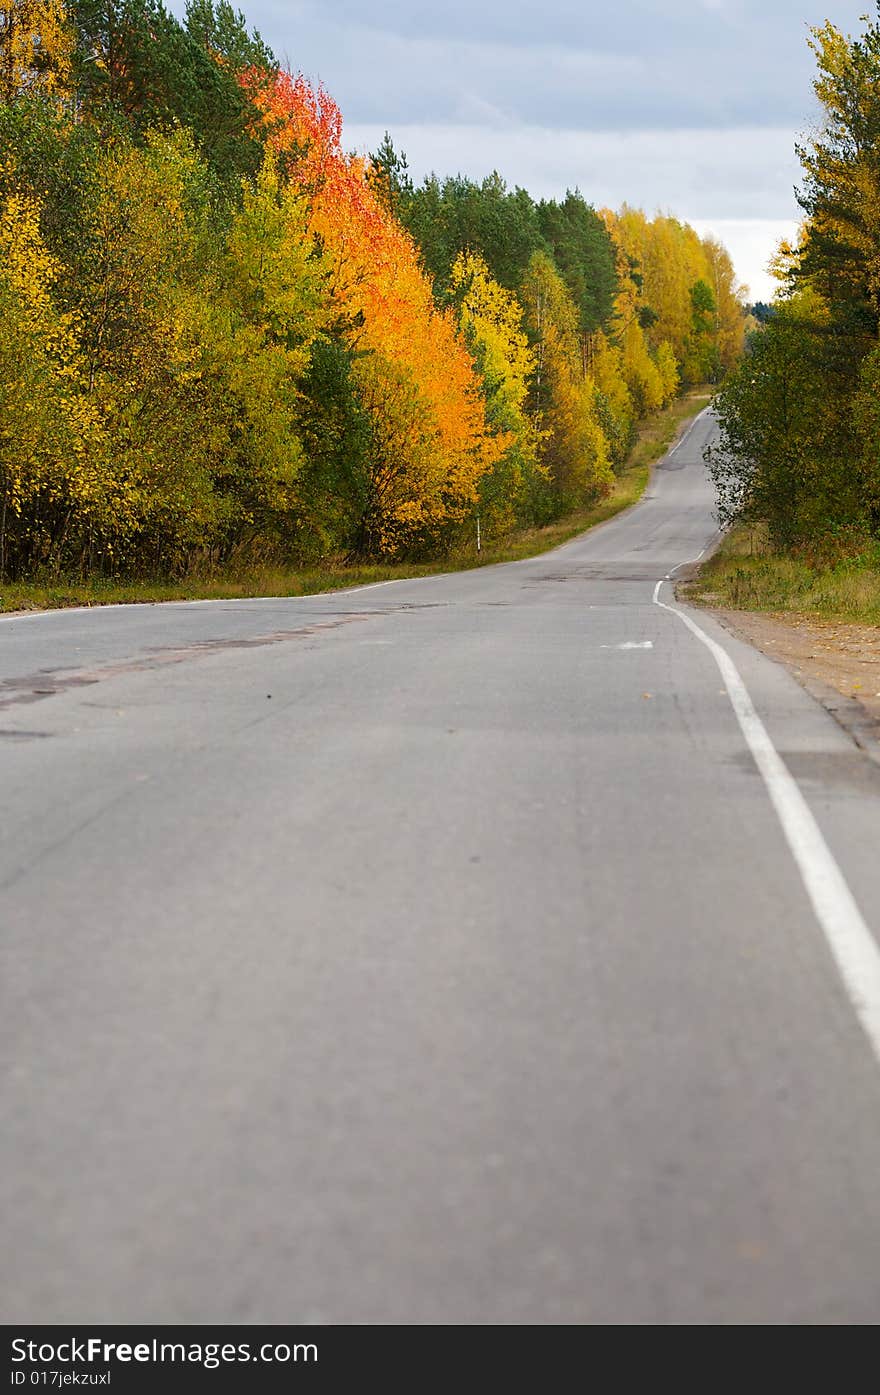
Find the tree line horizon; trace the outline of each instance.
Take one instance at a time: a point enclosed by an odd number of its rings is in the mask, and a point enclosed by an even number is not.
[[[595,209],[579,191],[538,202],[494,173],[481,180],[431,175],[416,186],[389,135],[369,158],[345,153],[340,109],[324,88],[281,66],[242,13],[223,0],[188,0],[180,21],[157,0],[6,0],[0,6],[0,580],[55,575],[173,576],[247,559],[301,565],[333,559],[442,558],[479,514],[486,536],[550,522],[609,493],[640,422],[690,384],[720,380],[735,367],[743,346],[746,307],[723,244],[671,216]]]

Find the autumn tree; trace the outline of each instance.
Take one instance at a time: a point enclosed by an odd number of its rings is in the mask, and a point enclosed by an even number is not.
[[[600,217],[577,191],[539,204],[500,177],[429,179],[416,188],[389,135],[367,160],[344,153],[340,110],[323,89],[280,69],[271,52],[230,0],[186,0],[182,21],[157,0],[20,0],[0,13],[0,571],[175,573],[254,555],[292,562],[329,556],[435,556],[473,534],[475,513],[490,532],[549,518],[602,494],[627,456],[636,421],[675,392],[687,334],[722,345],[722,324],[735,357],[729,259],[672,221]],[[874,429],[867,368],[857,406],[867,438]],[[711,328],[695,287],[703,281],[716,299]],[[689,322],[680,333],[675,319],[685,301]]]
[[[722,426],[721,444],[708,455],[718,488],[722,518],[757,517],[768,524],[773,540],[782,547],[845,532],[858,548],[866,537],[880,535],[880,434],[876,409],[878,311],[880,307],[880,180],[880,25],[869,23],[863,35],[851,40],[829,23],[812,32],[812,45],[817,61],[815,92],[823,115],[813,139],[799,150],[805,177],[800,197],[807,216],[797,243],[781,245],[774,264],[781,291],[769,315],[764,315],[741,364],[729,377],[717,402]]]
[[[230,7],[203,5],[190,13],[190,28],[183,26],[159,0],[68,0],[76,35],[74,66],[80,99],[85,109],[109,131],[123,123],[138,140],[155,127],[169,132],[180,125],[189,128],[202,155],[222,179],[236,184],[243,173],[254,173],[263,155],[255,131],[257,119],[240,86],[231,56],[240,52],[245,62],[249,44],[256,55],[265,52],[259,36],[249,36],[239,16]],[[211,42],[228,45],[229,53],[211,47]]]
[[[335,312],[349,343],[360,352],[352,371],[371,421],[375,439],[382,442],[383,463],[375,479],[361,536],[367,550],[393,552],[427,546],[474,509],[480,479],[497,459],[501,446],[492,441],[474,368],[450,310],[438,310],[411,238],[377,197],[364,162],[342,152],[340,110],[323,89],[312,87],[303,77],[280,72],[270,91],[251,91],[266,115],[269,140],[308,200],[308,233],[318,239],[331,262],[329,289]]]
[[[637,420],[655,411],[673,396],[678,383],[677,366],[671,380],[665,380],[659,365],[660,348],[666,343],[668,352],[672,353],[667,340],[662,340],[656,352],[652,353],[648,338],[660,318],[645,299],[645,284],[640,256],[644,255],[644,247],[633,236],[634,231],[640,236],[646,235],[647,223],[642,214],[625,209],[619,217],[607,210],[602,213],[617,246],[617,289],[614,318],[608,332],[609,341],[617,352],[619,371],[630,397],[633,417]],[[678,364],[673,352],[673,364]]]
[[[857,40],[849,39],[830,22],[813,31],[811,41],[818,68],[814,89],[825,118],[813,140],[799,149],[805,176],[799,199],[808,219],[798,272],[799,277],[811,281],[830,305],[837,321],[857,332],[875,333],[880,317],[880,119],[880,23],[874,21]]]
[[[205,170],[187,133],[152,134],[142,148],[122,140],[109,146],[95,169],[86,195],[85,236],[79,259],[77,319],[80,326],[86,389],[113,443],[112,475],[119,506],[100,539],[93,539],[92,556],[100,545],[102,559],[123,547],[135,564],[174,570],[190,547],[213,541],[221,509],[211,478],[214,419],[201,382],[205,258],[210,256],[207,223],[208,192]]]
[[[578,312],[552,260],[544,253],[536,252],[530,260],[521,294],[537,363],[532,381],[531,406],[536,427],[542,434],[542,461],[552,480],[559,512],[606,493],[611,483],[610,452],[598,416],[595,381],[583,371],[578,334]]]
[[[225,474],[227,491],[236,499],[239,517],[254,534],[271,537],[290,552],[301,503],[300,479],[306,464],[300,429],[304,382],[310,370],[312,352],[335,320],[328,289],[333,264],[310,228],[310,207],[301,189],[284,177],[276,154],[269,150],[257,178],[244,187],[242,204],[233,221],[207,340],[215,377],[228,397],[231,452]]]
[[[749,289],[741,285],[736,276],[730,254],[717,238],[708,235],[701,240],[707,267],[706,277],[713,294],[715,305],[715,320],[714,325],[715,351],[720,372],[724,374],[733,369],[742,355],[745,339],[747,315],[745,302]]]
[[[82,395],[83,368],[73,317],[59,312],[51,295],[60,268],[43,243],[39,226],[40,207],[37,201],[12,194],[0,201],[0,577],[25,573],[46,565],[58,565],[72,521],[75,531],[98,522],[110,503],[101,470],[102,445],[99,419]]]
[[[656,362],[662,346],[668,364],[669,353],[674,357],[677,373],[686,385],[714,379],[734,366],[744,346],[745,314],[742,289],[738,285],[729,255],[715,238],[701,239],[692,227],[664,214],[649,220],[642,211],[625,205],[618,215],[605,214],[622,256],[622,299],[628,302],[622,317],[625,326],[635,317],[645,336],[645,347]],[[640,372],[644,381],[654,376],[650,370]]]
[[[541,437],[528,410],[529,385],[536,368],[536,358],[523,324],[523,310],[515,295],[493,280],[484,259],[475,252],[460,253],[453,265],[450,284],[463,336],[474,358],[486,404],[487,422],[505,443],[503,453],[480,482],[481,513],[488,530],[503,531],[525,516],[546,487],[547,476],[539,461]]]
[[[58,96],[69,91],[72,39],[63,0],[5,0],[0,6],[0,100],[9,104],[18,97],[39,95]]]

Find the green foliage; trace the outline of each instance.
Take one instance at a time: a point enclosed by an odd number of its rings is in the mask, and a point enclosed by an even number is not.
[[[691,286],[690,295],[693,314],[693,329],[695,333],[708,333],[711,329],[711,317],[715,314],[717,307],[712,290],[705,280],[699,279]]]
[[[687,340],[684,364],[685,375],[690,382],[714,381],[718,375],[720,364],[716,330],[717,304],[711,286],[701,277],[690,287],[690,298],[692,311],[690,333]]]
[[[401,217],[418,244],[427,268],[439,288],[446,289],[452,265],[459,253],[469,250],[478,252],[486,262],[493,278],[504,288],[517,288],[533,251],[545,247],[537,207],[524,189],[509,190],[497,171],[478,183],[459,175],[440,182],[434,175],[401,199]]]
[[[248,39],[243,23],[227,5],[213,7],[206,1],[192,11],[189,28],[184,28],[159,0],[71,0],[70,10],[76,36],[74,70],[80,100],[102,125],[113,129],[124,123],[138,139],[151,129],[170,130],[179,125],[189,128],[202,155],[223,181],[234,181],[257,168],[261,157],[254,113],[238,81],[233,61],[215,62],[206,46],[215,37],[232,49],[221,57],[243,61],[264,51],[258,36]]]
[[[179,566],[190,547],[210,545],[227,510],[221,495],[212,488],[215,454],[222,444],[210,379],[205,377],[205,284],[218,250],[211,236],[209,185],[204,167],[187,133],[151,134],[143,148],[123,143],[111,145],[98,164],[85,198],[85,238],[77,265],[77,318],[88,394],[113,445],[107,461],[120,507],[91,542],[91,552],[110,559],[122,548],[141,565]]]
[[[719,516],[726,524],[739,518],[766,523],[775,546],[801,546],[844,528],[880,535],[880,418],[877,407],[880,376],[877,343],[880,301],[880,29],[875,22],[860,39],[850,40],[829,23],[812,33],[818,68],[815,89],[824,117],[814,139],[799,151],[806,175],[800,200],[808,216],[798,248],[781,247],[777,265],[788,284],[773,307],[756,307],[764,327],[751,337],[748,354],[723,387],[717,404],[722,427],[721,445],[708,456],[719,494]]]
[[[580,331],[588,335],[608,325],[612,317],[618,288],[615,247],[606,226],[578,191],[568,191],[563,202],[543,201],[538,205],[538,223],[542,234],[578,310]]]
[[[312,351],[310,365],[302,384],[303,402],[300,412],[300,427],[305,459],[300,485],[295,552],[303,558],[320,557],[341,548],[350,556],[367,550],[372,481],[373,429],[356,384],[353,370],[357,356],[343,338],[334,335],[317,340]]]
[[[711,353],[723,361],[725,253],[707,257],[693,231],[665,219],[647,254],[635,255],[612,216],[599,213],[576,191],[540,204],[499,177],[428,179],[417,189],[389,134],[368,162],[344,154],[340,113],[328,93],[285,71],[231,0],[187,0],[182,23],[158,0],[12,0],[0,13],[0,575],[179,576],[229,562],[435,556],[472,536],[475,512],[489,540],[609,498],[641,417],[662,405]],[[852,368],[866,440],[877,438],[871,398],[875,377]],[[637,217],[627,223],[634,246],[644,232]],[[643,261],[657,304],[643,293]]]
[[[541,461],[554,487],[556,508],[563,510],[605,494],[611,486],[610,451],[601,426],[595,380],[586,373],[580,349],[577,308],[548,254],[536,251],[530,261],[522,289],[527,324],[534,347],[536,365],[531,396],[531,408],[542,439]]]
[[[465,340],[475,359],[485,397],[487,422],[496,432],[502,433],[506,443],[504,452],[480,482],[480,511],[486,531],[503,532],[518,522],[532,518],[547,492],[548,478],[539,461],[541,438],[528,411],[529,385],[537,363],[523,325],[523,310],[516,296],[493,280],[484,259],[474,252],[460,253],[452,268],[451,286]]]
[[[876,333],[880,316],[880,63],[880,22],[869,23],[861,37],[851,41],[829,22],[811,33],[818,71],[814,89],[825,114],[823,124],[811,143],[798,148],[806,179],[798,197],[809,221],[795,276],[814,285],[828,303],[836,320],[853,332]]]
[[[803,294],[782,305],[768,328],[754,334],[740,367],[724,382],[715,404],[721,428],[720,443],[706,454],[718,494],[719,521],[725,526],[740,518],[765,521],[776,543],[783,546],[864,516],[866,480],[846,394],[832,391],[817,392],[817,383],[831,388],[840,374],[838,347],[831,323],[817,323],[815,305]]]
[[[255,67],[269,73],[276,71],[278,66],[275,56],[256,30],[248,30],[246,17],[226,0],[187,0],[185,12],[185,26],[188,36],[201,46],[207,54],[217,58],[237,72]]]
[[[300,383],[309,371],[312,350],[332,320],[327,292],[328,262],[308,228],[308,206],[299,188],[285,180],[273,155],[268,153],[256,181],[245,186],[241,208],[234,217],[217,280],[217,289],[203,313],[202,342],[206,349],[215,396],[215,411],[226,435],[218,463],[225,495],[235,502],[228,538],[263,536],[289,546],[290,526],[300,507],[298,480],[305,461],[299,430]]]
[[[524,189],[509,190],[497,171],[479,183],[460,176],[440,181],[433,175],[415,190],[407,176],[405,157],[398,156],[387,136],[382,148],[372,159],[389,191],[390,204],[398,211],[419,245],[426,265],[439,288],[447,289],[452,265],[460,254],[471,250],[483,258],[494,280],[507,289],[517,289],[535,251],[550,253],[576,304],[581,332],[589,334],[608,323],[612,316],[617,289],[616,250],[606,226],[578,191],[569,191],[563,201],[544,201],[536,205]]]
[[[83,190],[90,182],[104,146],[100,132],[89,121],[73,122],[53,104],[40,100],[19,100],[9,105],[0,104],[0,191],[35,199],[40,208],[40,231],[49,250],[58,260],[58,276],[54,284],[56,293],[66,302],[74,295],[68,268],[75,260],[84,238],[83,207]]]
[[[370,156],[370,181],[384,207],[395,217],[400,217],[413,197],[413,186],[408,171],[408,164],[405,154],[396,150],[390,135],[386,130],[378,150]]]

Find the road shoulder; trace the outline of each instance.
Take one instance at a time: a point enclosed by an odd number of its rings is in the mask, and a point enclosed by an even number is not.
[[[874,761],[880,765],[880,631],[876,627],[840,622],[794,613],[768,613],[704,607],[724,628],[788,669],[801,685],[830,712],[858,746]]]

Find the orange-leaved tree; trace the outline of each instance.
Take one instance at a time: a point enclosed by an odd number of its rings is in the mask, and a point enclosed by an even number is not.
[[[318,239],[330,261],[330,292],[342,332],[356,354],[353,374],[374,429],[376,448],[357,541],[360,551],[394,553],[435,541],[476,507],[480,479],[505,450],[506,439],[490,430],[475,368],[451,311],[438,309],[412,239],[380,201],[369,181],[366,162],[344,152],[341,140],[342,120],[339,108],[323,88],[311,85],[304,77],[282,71],[270,82],[253,70],[242,78],[266,120],[269,143],[286,165],[289,176],[307,194],[310,236]]]

